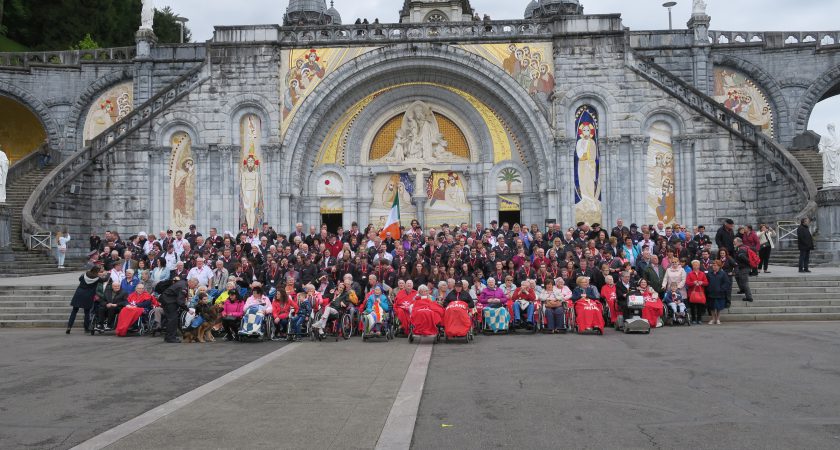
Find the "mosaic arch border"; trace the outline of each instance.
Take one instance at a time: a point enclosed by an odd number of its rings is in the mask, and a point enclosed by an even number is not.
[[[62,140],[61,135],[60,128],[51,113],[49,108],[40,100],[29,92],[16,86],[10,84],[4,81],[0,81],[0,95],[10,98],[18,102],[28,109],[40,121],[53,148],[57,148]]]
[[[308,96],[293,120],[284,138],[284,147],[289,148],[295,142],[298,150],[293,153],[291,163],[282,177],[283,189],[294,192],[301,182],[291,175],[299,172],[304,165],[313,166],[317,155],[316,149],[308,148],[311,140],[319,138],[314,130],[307,129],[306,124],[323,119],[330,115],[330,109],[343,109],[341,97],[350,91],[390,80],[412,81],[410,78],[425,78],[439,76],[443,79],[457,80],[462,83],[470,83],[477,95],[487,94],[508,107],[505,112],[518,121],[515,125],[523,130],[524,145],[533,146],[534,165],[539,169],[540,189],[553,189],[564,182],[556,177],[553,139],[548,122],[530,98],[512,95],[509,91],[515,87],[501,69],[480,57],[453,46],[433,46],[429,44],[418,44],[415,52],[402,48],[382,48],[373,50],[356,58],[352,67],[342,66],[328,76],[316,89],[320,95]],[[417,74],[414,68],[424,68],[423,77]]]
[[[133,71],[126,69],[111,72],[98,79],[86,88],[74,101],[67,116],[68,120],[65,129],[65,151],[73,152],[84,148],[84,132],[86,117],[95,100],[99,98],[105,92],[118,85],[129,81],[133,82]],[[136,107],[136,98],[134,102],[133,108]]]

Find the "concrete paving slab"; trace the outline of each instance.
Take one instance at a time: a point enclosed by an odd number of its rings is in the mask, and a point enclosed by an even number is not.
[[[112,449],[167,448],[252,448],[259,447],[299,449],[304,448],[373,448],[408,369],[415,347],[402,340],[386,343],[364,343],[357,338],[350,341],[295,344],[299,349],[243,378],[236,383],[222,388],[159,420],[108,447]],[[239,393],[234,397],[230,391],[235,389]]]
[[[840,443],[840,392],[836,388],[840,379],[840,355],[835,351],[840,341],[840,323],[812,323],[808,324],[748,324],[659,329],[652,334],[627,336],[607,330],[607,336],[548,335],[479,337],[473,346],[439,345],[435,347],[412,443],[414,449],[513,447],[528,448],[771,448],[836,448]]]
[[[69,448],[225,374],[280,347],[275,343],[253,344],[217,343],[180,345],[164,344],[160,338],[138,337],[90,336],[79,332],[69,335],[57,329],[9,329],[0,334],[0,444],[4,448]]]

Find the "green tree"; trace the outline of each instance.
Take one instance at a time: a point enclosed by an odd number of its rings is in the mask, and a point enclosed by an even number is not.
[[[90,34],[87,34],[84,39],[83,39],[76,45],[71,47],[71,50],[89,50],[101,48],[101,46],[92,38]]]
[[[168,5],[162,9],[156,9],[154,19],[154,31],[160,43],[180,43],[181,33],[181,26],[176,19],[178,16]],[[190,29],[185,24],[184,29],[184,42],[190,42],[192,37]]]
[[[135,45],[135,34],[140,24],[140,16],[143,0],[1,0],[3,7],[2,23],[7,29],[8,38],[34,50],[47,50],[66,49],[79,44],[89,34],[102,48],[129,46]],[[161,43],[180,43],[180,26],[175,20],[176,15],[169,7],[156,11],[154,29]],[[190,29],[185,29],[185,41],[189,41],[191,37]]]
[[[511,168],[504,168],[500,173],[498,179],[502,182],[506,183],[507,189],[506,193],[511,193],[512,185],[515,181],[521,183],[521,179],[519,173],[515,169]]]

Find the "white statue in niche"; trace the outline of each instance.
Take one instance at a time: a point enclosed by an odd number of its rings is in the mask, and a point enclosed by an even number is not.
[[[706,1],[702,0],[693,0],[693,15],[706,15],[706,11],[707,5]]]
[[[142,3],[141,17],[141,21],[140,30],[153,30],[153,26],[154,16],[155,9],[153,0],[143,0]]]
[[[6,203],[6,189],[7,179],[10,162],[7,156],[0,145],[0,203]]]
[[[467,159],[456,156],[448,150],[448,143],[440,132],[438,124],[431,107],[422,101],[416,101],[409,106],[404,115],[400,129],[396,133],[394,144],[389,153],[384,157],[382,161],[399,163],[406,162],[440,162],[463,161]]]
[[[835,124],[830,124],[827,126],[828,132],[828,136],[823,136],[819,144],[820,152],[823,159],[823,166],[824,170],[823,177],[823,187],[840,187],[840,139],[837,134]]]

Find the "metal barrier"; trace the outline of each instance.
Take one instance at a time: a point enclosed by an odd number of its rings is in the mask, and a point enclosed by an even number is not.
[[[48,250],[48,251],[52,249],[52,233],[41,233],[39,234],[34,234],[29,236],[28,246],[30,250],[35,250],[41,248]]]
[[[782,243],[795,243],[797,240],[797,230],[800,222],[792,221],[779,221],[777,224],[777,230],[778,248],[791,246],[787,245],[783,246]]]

